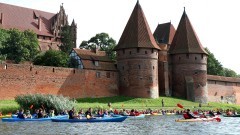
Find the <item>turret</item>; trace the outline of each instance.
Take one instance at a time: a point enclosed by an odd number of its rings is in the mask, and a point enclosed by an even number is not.
[[[159,97],[158,86],[158,52],[160,49],[158,45],[157,45],[151,32],[148,24],[139,2],[137,2],[133,11],[123,32],[118,44],[115,48],[117,55],[117,67],[119,71],[119,80],[120,94],[126,96],[136,97],[155,98]]]
[[[74,46],[76,47],[77,35],[77,25],[74,20],[74,18],[71,24],[71,30],[73,37]]]
[[[208,54],[207,53],[202,46],[198,38],[184,9],[184,11],[179,24],[177,30],[170,47],[169,52],[171,59],[172,78],[172,82],[173,96],[184,98],[186,99],[203,103],[207,102],[207,94],[208,96],[207,87],[207,58]]]

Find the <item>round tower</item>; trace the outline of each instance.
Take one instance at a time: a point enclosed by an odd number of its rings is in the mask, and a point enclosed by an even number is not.
[[[189,20],[187,16],[185,11],[184,11],[175,35],[171,46],[169,52],[171,59],[172,82],[173,96],[179,97],[198,102],[202,103],[206,103],[208,95],[207,84],[207,53],[202,46]]]
[[[134,9],[124,30],[118,44],[115,49],[117,53],[117,67],[119,71],[119,90],[121,95],[134,97],[155,98],[159,98],[158,87],[158,52],[160,49],[156,43],[151,32],[139,2],[138,1]]]

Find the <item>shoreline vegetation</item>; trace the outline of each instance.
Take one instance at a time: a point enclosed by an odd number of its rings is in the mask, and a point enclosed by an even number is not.
[[[176,105],[179,104],[183,105],[185,109],[198,110],[196,109],[205,110],[213,110],[220,109],[224,110],[228,109],[235,110],[240,113],[240,106],[235,104],[218,103],[214,102],[210,102],[206,104],[201,104],[201,107],[199,107],[199,103],[186,100],[172,97],[160,97],[156,99],[140,98],[125,97],[121,96],[118,96],[114,97],[92,98],[86,98],[74,99],[75,101],[74,108],[77,110],[81,109],[86,110],[90,107],[94,109],[109,109],[108,104],[109,103],[111,103],[111,108],[114,109],[130,109],[147,110],[145,109],[159,110],[163,109],[164,110],[183,110]],[[14,100],[0,100],[0,110],[3,114],[14,113],[15,111],[20,109],[20,107],[16,101]],[[162,107],[162,99],[164,103],[164,107]],[[71,109],[70,107],[69,110]]]

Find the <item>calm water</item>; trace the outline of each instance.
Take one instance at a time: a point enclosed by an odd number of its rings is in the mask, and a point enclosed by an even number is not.
[[[173,134],[191,134],[195,135],[202,134],[200,135],[217,134],[240,134],[240,118],[227,118],[221,117],[222,121],[220,122],[201,122],[187,123],[175,122],[175,119],[181,118],[183,116],[148,116],[143,119],[137,119],[133,120],[127,119],[121,123],[65,123],[43,122],[16,122],[10,123],[4,122],[0,122],[0,134],[42,134],[85,134],[93,135],[100,134],[129,134],[144,135]]]

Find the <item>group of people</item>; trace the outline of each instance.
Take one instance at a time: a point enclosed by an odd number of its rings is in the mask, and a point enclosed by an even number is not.
[[[226,115],[230,115],[228,116],[234,115],[238,115],[238,114],[235,110],[227,109],[226,111]]]
[[[26,113],[24,113],[24,109],[17,110],[15,114],[16,116],[17,114],[17,118],[23,119],[28,118],[43,118],[56,116],[55,115],[53,108],[52,110],[49,110],[49,113],[45,113],[47,112],[43,109],[41,108],[37,109],[36,108],[34,112],[32,116],[29,110],[26,111]]]

